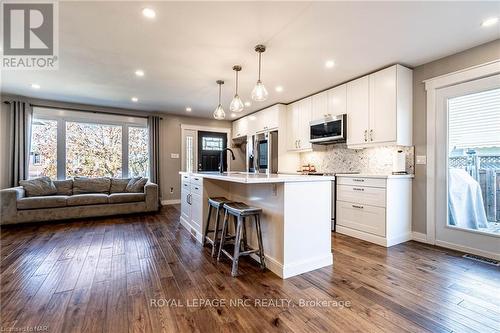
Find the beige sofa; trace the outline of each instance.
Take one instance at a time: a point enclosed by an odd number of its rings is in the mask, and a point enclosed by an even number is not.
[[[148,182],[137,191],[131,193],[124,190],[128,180],[124,179],[109,179],[109,185],[106,189],[106,182],[99,184],[93,183],[96,179],[85,179],[81,178],[73,180],[53,181],[57,191],[53,195],[29,196],[25,187],[22,186],[0,190],[0,225],[30,222],[48,221],[124,214],[157,211],[159,206],[158,197],[158,185]]]

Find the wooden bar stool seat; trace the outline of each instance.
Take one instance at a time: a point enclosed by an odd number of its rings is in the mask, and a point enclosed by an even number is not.
[[[261,268],[265,270],[265,261],[260,221],[260,217],[262,212],[262,208],[252,207],[240,202],[230,202],[223,205],[225,211],[221,237],[217,260],[220,261],[222,253],[232,261],[232,268],[231,272],[232,276],[238,276],[238,263],[241,256],[249,255],[254,253],[258,253]],[[246,222],[252,218],[252,216],[255,223],[258,245],[257,249],[249,248],[247,241]],[[228,231],[229,215],[232,215],[236,222],[234,236],[229,236]],[[234,239],[234,251],[232,255],[224,249],[224,245],[231,239]]]

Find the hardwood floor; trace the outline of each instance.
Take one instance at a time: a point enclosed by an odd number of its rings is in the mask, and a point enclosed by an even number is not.
[[[240,259],[240,278],[231,278],[229,262],[217,263],[211,259],[208,249],[202,249],[179,223],[179,207],[169,205],[158,214],[81,220],[68,223],[2,227],[0,242],[1,329],[35,327],[50,332],[265,332],[273,331],[294,332],[500,332],[500,268],[460,258],[459,253],[414,242],[405,243],[388,249],[341,235],[333,236],[334,265],[282,281],[270,271],[262,273],[251,259]],[[209,300],[212,304],[195,305],[195,300]],[[229,303],[240,301],[239,306]],[[218,300],[227,304],[216,304]]]

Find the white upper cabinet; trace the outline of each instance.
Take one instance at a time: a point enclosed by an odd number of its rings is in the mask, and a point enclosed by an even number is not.
[[[275,105],[260,111],[250,116],[252,129],[252,132],[259,132],[276,129],[279,127],[279,105]]]
[[[367,142],[367,133],[369,125],[368,113],[369,107],[369,80],[368,76],[366,76],[347,83],[347,145],[360,145]]]
[[[347,113],[346,112],[346,84],[339,86],[320,93],[316,94],[312,96],[312,120],[316,120],[328,117]]]
[[[327,116],[330,112],[329,113],[328,100],[328,91],[324,91],[319,93],[312,96],[312,120],[316,120],[321,119]]]
[[[341,115],[346,113],[347,108],[346,104],[347,94],[347,86],[348,85],[344,84],[328,90],[328,110],[327,114],[331,116]]]
[[[249,121],[248,117],[244,117],[237,120],[232,123],[232,137],[235,138],[243,137],[248,135],[248,121]]]
[[[310,150],[313,145],[309,142],[310,122],[312,119],[312,97],[306,98],[291,104],[287,108],[287,150],[292,151],[299,151]]]
[[[383,144],[412,146],[412,70],[399,65],[396,65],[347,83],[347,109],[348,119],[347,146],[354,148],[360,148]]]

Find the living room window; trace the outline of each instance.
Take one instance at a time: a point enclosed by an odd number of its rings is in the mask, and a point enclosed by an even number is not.
[[[96,177],[130,177],[141,176],[148,177],[149,171],[149,164],[148,133],[147,122],[145,118],[123,116],[44,108],[35,108],[33,114],[29,171],[30,178],[48,176],[53,179],[64,179],[77,176]]]

